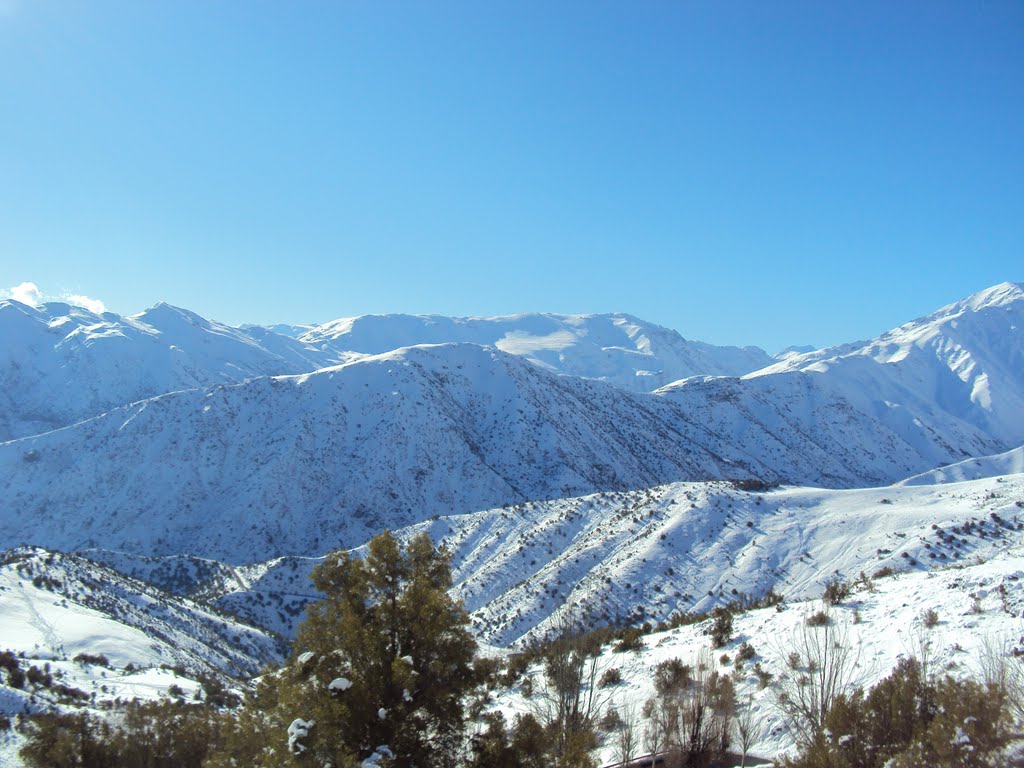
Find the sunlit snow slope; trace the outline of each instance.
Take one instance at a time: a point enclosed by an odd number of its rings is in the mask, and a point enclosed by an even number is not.
[[[209,321],[189,311],[162,303],[135,316],[123,317],[110,313],[98,315],[80,307],[51,302],[36,309],[9,299],[0,301],[0,441],[38,433],[97,415],[119,405],[178,390],[242,381],[255,376],[306,372],[329,362],[322,353],[287,337],[259,328],[237,329]]]
[[[648,392],[680,378],[695,375],[741,375],[771,364],[773,359],[758,347],[722,347],[685,339],[675,331],[621,313],[584,315],[527,313],[509,316],[456,318],[440,316],[372,315],[340,319],[314,328],[300,337],[306,344],[337,353],[379,354],[404,346],[450,343],[469,343],[492,346],[511,354],[519,355],[552,372],[603,380],[636,392]]]

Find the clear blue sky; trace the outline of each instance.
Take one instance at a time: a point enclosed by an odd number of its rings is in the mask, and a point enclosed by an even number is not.
[[[78,293],[102,299],[111,310],[130,314],[163,299],[226,322],[307,322],[372,312],[502,314],[520,311],[626,311],[713,343],[758,344],[772,351],[790,343],[827,344],[865,338],[991,284],[1024,277],[1024,2],[861,2],[416,2],[0,0],[0,288],[34,280],[46,294]]]

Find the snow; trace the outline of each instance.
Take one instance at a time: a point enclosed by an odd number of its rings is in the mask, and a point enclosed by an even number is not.
[[[287,730],[288,736],[288,748],[290,753],[297,755],[305,751],[307,748],[298,741],[304,738],[309,734],[309,730],[315,726],[315,721],[297,718],[292,721]]]
[[[675,483],[637,491],[604,493],[543,502],[529,502],[462,515],[447,515],[394,532],[403,539],[423,530],[453,553],[454,594],[471,612],[474,632],[482,642],[499,647],[524,643],[549,631],[567,604],[582,605],[609,621],[662,621],[676,611],[705,610],[743,594],[761,596],[771,588],[793,599],[820,595],[826,579],[835,574],[851,578],[887,567],[904,570],[967,562],[1002,550],[1016,533],[993,521],[993,513],[1010,526],[1024,520],[1024,475],[1018,474],[936,486],[899,485],[847,490],[783,487],[761,492],[740,490],[727,483]],[[242,568],[252,575],[248,591],[241,591],[233,580],[222,581],[220,602],[258,621],[274,621],[261,596],[302,594],[308,587],[308,574],[319,560],[284,558]],[[295,624],[274,624],[289,635]],[[958,529],[971,522],[970,533]]]
[[[379,768],[380,761],[386,759],[394,759],[395,755],[388,745],[382,745],[377,747],[372,755],[360,763],[360,768]]]
[[[925,472],[902,481],[903,485],[920,485],[952,483],[1019,473],[1024,473],[1024,446],[997,455],[974,458]]]
[[[398,528],[441,514],[466,513],[510,503],[647,487],[674,481],[740,477],[835,488],[883,485],[973,456],[994,455],[1024,444],[1024,356],[1020,335],[1005,324],[1024,311],[1012,287],[1003,287],[866,342],[800,355],[742,378],[696,375],[645,395],[544,369],[554,365],[471,343],[412,346],[370,355],[376,344],[453,338],[539,338],[571,332],[582,343],[643,358],[627,372],[634,381],[636,371],[669,371],[643,350],[658,350],[662,332],[630,316],[519,316],[491,321],[396,316],[357,319],[307,339],[294,360],[307,369],[344,351],[308,353],[320,343],[348,343],[353,361],[293,376],[259,377],[237,384],[174,392],[127,405],[53,432],[0,444],[0,495],[8,501],[0,511],[0,547],[28,542],[68,551],[97,546],[154,556],[187,553],[239,565],[286,555],[315,556],[334,546],[355,546],[385,527]],[[232,375],[255,375],[261,368],[239,364],[229,349],[266,350],[270,342],[165,305],[133,318],[99,317],[79,308],[37,310],[8,302],[0,308],[0,326],[13,329],[7,350],[21,359],[39,332],[59,339],[43,320],[72,317],[78,336],[89,336],[95,360],[111,362],[87,371],[70,368],[76,382],[130,380],[153,368],[151,361],[105,351],[111,322],[129,342],[205,350],[212,362],[231,359]],[[27,379],[4,391],[36,392]],[[601,377],[600,368],[584,366],[588,375]],[[46,401],[62,401],[42,388]]]
[[[374,315],[340,319],[320,326],[299,337],[309,345],[343,354],[376,355],[403,347],[433,344],[464,343],[495,347],[507,353],[518,355],[551,372],[602,380],[633,391],[647,391],[694,374],[741,375],[772,363],[772,358],[759,348],[719,347],[685,339],[676,332],[622,313],[582,315],[524,313],[510,316],[454,318],[438,316]]]
[[[547,633],[570,604],[611,620],[664,621],[675,611],[707,610],[742,593],[759,596],[772,589],[792,599],[820,595],[826,579],[835,574],[849,579],[887,567],[903,569],[963,562],[1000,551],[1017,533],[992,521],[995,513],[1010,527],[1024,520],[1024,475],[1012,475],[952,485],[835,490],[785,487],[765,492],[744,492],[722,483],[680,483],[632,493],[606,494],[533,504],[445,518],[417,526],[454,552],[455,593],[471,612],[475,632],[485,641],[499,645],[517,644]],[[954,547],[950,531],[972,520],[984,525],[987,535],[957,533]]]
[[[352,687],[352,682],[348,679],[343,677],[339,677],[332,680],[327,686],[330,691],[345,691]]]
[[[408,346],[435,343],[464,342],[501,347],[555,372],[606,380],[629,389],[646,391],[694,373],[739,375],[767,365],[773,360],[759,349],[722,347],[687,341],[675,332],[623,315],[520,315],[502,318],[447,318],[392,315],[342,319],[317,327],[283,325],[230,327],[202,317],[188,310],[162,303],[135,315],[123,317],[57,302],[36,307],[5,299],[0,302],[0,389],[7,397],[0,404],[0,440],[22,437],[66,426],[128,403],[174,391],[234,383],[256,376],[299,374]],[[658,371],[654,377],[638,378],[637,370]]]
[[[264,632],[215,613],[210,608],[166,593],[79,557],[29,550],[4,553],[0,576],[0,647],[23,655],[38,665],[48,663],[66,676],[66,684],[96,694],[96,701],[154,697],[174,683],[191,694],[197,685],[189,679],[177,676],[171,668],[179,667],[213,676],[253,674],[266,662],[282,658],[280,642]],[[78,656],[106,657],[110,667],[73,661]]]
[[[928,417],[933,409],[990,434],[1004,443],[1004,449],[1024,443],[1024,343],[1018,329],[1024,321],[1024,284],[1004,283],[977,293],[891,331],[871,341],[849,344],[789,357],[752,374],[748,378],[768,377],[785,372],[815,372],[825,376],[832,386],[841,387],[852,402],[880,399],[883,395],[914,410],[917,415]]]
[[[454,596],[465,603],[482,645],[502,653],[548,634],[572,605],[609,621],[640,624],[774,590],[785,595],[787,607],[739,615],[729,653],[748,640],[765,668],[784,675],[783,644],[814,609],[826,579],[897,570],[834,611],[859,649],[865,681],[877,679],[926,638],[942,668],[965,675],[978,663],[986,644],[1020,637],[1024,571],[1024,287],[1005,282],[870,340],[821,350],[791,349],[773,360],[759,349],[713,348],[625,314],[453,318],[396,315],[349,318],[313,328],[232,328],[164,303],[130,318],[57,303],[36,307],[0,300],[0,442],[0,469],[0,548],[29,542],[66,550],[90,549],[94,560],[27,549],[8,552],[0,564],[0,642],[95,700],[166,697],[173,684],[192,697],[200,674],[249,674],[284,651],[275,639],[198,601],[208,600],[288,633],[311,598],[308,572],[328,549],[359,546],[385,526],[404,538],[425,530],[454,551]],[[697,624],[648,635],[641,652],[605,655],[627,681],[610,692],[614,704],[641,703],[651,695],[653,665],[671,657],[692,659],[708,640]],[[745,667],[740,700],[750,695],[762,723],[757,752],[772,757],[793,747],[765,691]],[[0,710],[19,711],[52,705],[46,693],[0,687]],[[313,722],[297,718],[287,732],[296,753]],[[98,560],[169,587],[176,597],[102,566]],[[744,491],[727,481],[752,478],[785,485]],[[513,693],[497,703],[507,712],[523,711],[529,704]],[[16,749],[16,737],[0,735],[0,764]],[[107,656],[110,666],[74,662],[79,653]],[[920,614],[931,607],[940,621],[925,633]],[[382,746],[362,764],[374,767],[391,752]],[[340,693],[353,683],[341,676],[326,686]]]
[[[0,301],[0,391],[5,392],[0,404],[0,441],[30,435],[69,425],[127,403],[183,389],[239,382],[254,376],[304,372],[329,364],[337,360],[288,337],[261,330],[240,330],[209,321],[189,311],[163,304],[128,318],[109,313],[97,314],[84,308],[55,302],[33,308],[11,301]]]
[[[847,633],[847,642],[858,658],[855,679],[867,687],[888,675],[901,656],[919,653],[921,642],[927,643],[934,668],[958,676],[977,675],[988,644],[1005,653],[1019,643],[1021,611],[1024,605],[1024,535],[984,562],[930,571],[915,571],[873,580],[873,592],[859,587],[842,606],[827,608],[837,626]],[[759,663],[777,679],[789,673],[786,658],[791,648],[787,641],[811,613],[826,608],[819,600],[799,602],[787,600],[783,611],[768,608],[735,615],[733,640],[713,654],[716,661],[723,652],[734,658],[740,643],[749,642],[758,655],[742,669],[737,681],[737,701],[751,701],[757,724],[757,739],[750,753],[771,759],[793,751],[794,743],[777,709],[774,687],[761,688],[752,664]],[[640,708],[654,693],[653,672],[658,663],[675,658],[691,664],[710,641],[704,633],[707,622],[647,635],[642,651],[617,653],[606,647],[600,661],[600,669],[619,667],[624,683],[602,691],[607,706]],[[494,706],[510,717],[531,711],[533,704],[515,689],[499,697]],[[930,630],[923,626],[922,615],[928,608],[936,611],[941,621]],[[599,751],[601,765],[614,762],[614,749],[609,740]],[[528,670],[536,691],[541,686],[542,670],[538,665]],[[729,674],[735,665],[718,669]],[[981,588],[987,591],[975,606]]]

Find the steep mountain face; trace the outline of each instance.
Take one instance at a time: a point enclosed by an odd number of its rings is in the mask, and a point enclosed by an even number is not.
[[[511,354],[519,355],[552,372],[602,380],[635,392],[648,392],[678,379],[694,375],[742,375],[771,364],[774,360],[758,347],[721,347],[685,339],[678,333],[623,313],[584,315],[546,314],[529,313],[502,317],[476,318],[455,318],[439,316],[378,315],[344,318],[317,327],[299,337],[307,344],[338,355],[346,353],[379,354],[405,346],[450,343],[470,343],[494,347]]]
[[[934,424],[938,419],[968,425],[1008,448],[1024,441],[1024,284],[1004,282],[888,332],[874,340],[825,349],[790,357],[747,377],[751,378],[795,371],[820,374],[861,410],[886,412],[907,423],[917,418]]]
[[[786,357],[778,363],[738,379],[697,377],[677,382],[658,392],[686,408],[689,415],[749,451],[758,460],[771,466],[780,449],[778,443],[807,445],[806,463],[821,468],[821,479],[798,477],[829,486],[884,484],[920,471],[915,467],[933,468],[972,457],[999,453],[1024,441],[1024,291],[1019,284],[1006,283],[974,295],[870,341]]]
[[[1005,444],[972,425],[955,418],[884,378],[877,382],[887,393],[878,401],[844,377],[796,371],[743,379],[725,378],[691,378],[659,390],[658,394],[686,413],[688,419],[702,425],[716,436],[719,444],[732,445],[742,451],[748,466],[770,467],[774,472],[760,476],[766,479],[780,478],[789,483],[836,487],[885,485],[925,469],[954,462],[973,455],[988,455],[1005,449]]]
[[[131,318],[109,313],[98,315],[80,307],[54,302],[36,309],[12,300],[0,301],[0,441],[36,434],[89,418],[117,406],[173,391],[236,382],[256,376],[306,372],[335,360],[297,341],[261,328],[238,329],[211,322],[191,312],[162,303]]]
[[[436,514],[471,511],[526,499],[561,497],[601,489],[644,487],[682,477],[750,477],[741,455],[726,445],[708,448],[712,438],[659,397],[632,394],[602,383],[550,374],[517,357],[472,344],[411,348],[302,376],[256,379],[240,385],[174,393],[120,408],[69,428],[0,445],[3,541],[44,543],[63,550],[97,546],[152,554],[189,553],[238,563],[281,554],[306,554],[358,543],[384,527],[400,527]]]

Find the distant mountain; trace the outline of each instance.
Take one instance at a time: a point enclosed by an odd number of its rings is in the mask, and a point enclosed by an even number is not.
[[[793,356],[738,379],[697,377],[674,383],[658,392],[685,407],[689,414],[768,465],[779,452],[778,439],[790,445],[801,440],[821,450],[816,460],[826,486],[884,484],[920,471],[914,467],[931,468],[973,457],[999,453],[1024,442],[1024,291],[1020,285],[1005,282],[871,340]],[[874,439],[860,439],[865,423],[874,425]],[[850,470],[860,479],[850,483]]]
[[[113,410],[102,416],[51,433],[0,444],[0,519],[4,526],[0,542],[39,543],[65,550],[100,547],[152,554],[188,553],[240,563],[282,554],[307,554],[359,543],[384,527],[400,527],[436,514],[471,511],[534,498],[555,498],[597,490],[648,486],[678,478],[750,477],[740,452],[716,444],[699,424],[689,424],[661,397],[633,394],[603,383],[549,373],[518,357],[473,344],[411,347],[303,376],[255,379],[239,385],[173,393]]]
[[[333,361],[300,342],[261,328],[238,329],[207,320],[189,311],[163,303],[129,318],[110,313],[98,315],[80,307],[52,302],[36,309],[9,299],[0,301],[0,441],[52,430],[96,415],[117,406],[173,391],[238,382],[257,376],[307,372]]]
[[[469,343],[415,346],[373,355],[351,349],[355,361],[298,376],[260,377],[238,384],[180,391],[133,403],[57,431],[0,444],[0,546],[32,544],[61,549],[99,547],[152,555],[185,553],[239,564],[284,555],[316,555],[334,547],[356,545],[384,527],[404,527],[435,515],[471,512],[508,503],[641,488],[683,480],[747,479],[838,488],[883,485],[970,457],[993,455],[1024,443],[1024,425],[1014,409],[1024,391],[1020,287],[1008,284],[977,295],[871,342],[799,356],[742,377],[689,377],[647,395],[579,377],[555,374],[524,355]],[[81,322],[77,336],[143,334],[184,339],[196,351],[223,335],[223,344],[252,345],[255,365],[275,346],[163,306],[123,323],[124,331]],[[315,350],[308,335],[302,343],[273,334],[271,340]],[[34,330],[39,319],[20,313]]]
[[[831,381],[843,381],[842,390],[859,408],[893,412],[884,417],[889,421],[933,418],[937,414],[972,426],[1009,447],[1024,442],[1024,284],[1006,282],[977,293],[868,341],[828,348],[789,358],[750,375],[760,377],[786,372],[799,371],[819,374]]]
[[[265,326],[245,323],[237,327],[245,331],[252,331],[256,329],[268,330],[274,333],[293,338],[297,338],[317,327],[316,325],[276,324]]]
[[[507,353],[523,356],[531,362],[552,372],[602,380],[635,392],[648,392],[678,379],[694,375],[742,375],[771,364],[774,359],[758,347],[722,347],[684,339],[679,333],[623,313],[581,315],[528,313],[502,317],[458,318],[438,316],[378,315],[344,318],[316,327],[300,337],[306,344],[337,353],[379,354],[406,346],[449,343],[470,343],[495,347]]]
[[[242,382],[253,377],[304,373],[416,344],[466,342],[495,346],[551,371],[604,380],[634,391],[649,391],[684,376],[700,373],[739,375],[770,364],[773,359],[757,348],[718,347],[684,339],[677,333],[626,315],[521,315],[503,318],[451,318],[395,315],[348,318],[317,327],[290,325],[232,327],[206,319],[190,311],[162,303],[137,315],[98,314],[60,302],[34,308],[9,299],[0,301],[0,441],[42,433],[104,413],[114,407],[176,391]]]

